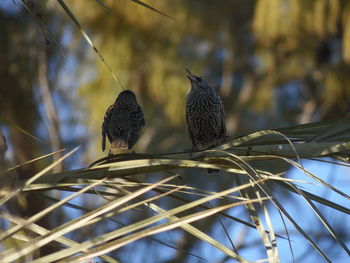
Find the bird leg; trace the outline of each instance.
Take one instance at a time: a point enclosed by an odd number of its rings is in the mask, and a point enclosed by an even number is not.
[[[107,163],[111,162],[112,161],[114,156],[110,148],[107,158]]]
[[[192,156],[193,152],[197,152],[198,150],[198,149],[197,145],[192,145],[192,148],[190,149],[184,149],[184,151],[189,153],[190,158],[192,158]]]

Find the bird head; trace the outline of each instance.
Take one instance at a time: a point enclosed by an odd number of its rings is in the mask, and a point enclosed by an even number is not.
[[[125,90],[121,92],[117,98],[115,102],[115,103],[122,102],[131,102],[136,100],[136,97],[134,93],[130,90]]]
[[[187,78],[190,80],[191,84],[191,88],[206,88],[211,86],[202,78],[203,77],[197,76],[192,73],[187,69],[186,70],[187,74]]]

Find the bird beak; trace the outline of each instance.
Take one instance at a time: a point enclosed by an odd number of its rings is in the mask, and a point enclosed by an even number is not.
[[[185,69],[187,73],[187,77],[191,82],[196,80],[195,76],[196,77],[194,74],[192,74],[187,68]]]

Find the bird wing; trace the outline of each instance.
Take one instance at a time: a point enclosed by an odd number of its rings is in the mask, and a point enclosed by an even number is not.
[[[131,114],[130,112],[131,130],[131,132],[128,138],[128,148],[131,149],[137,141],[139,137],[140,132],[142,127],[145,126],[145,121],[143,111],[141,107],[137,104],[133,107]]]
[[[192,147],[194,148],[195,146],[195,142],[192,131],[190,123],[189,118],[187,111],[186,112],[186,124],[187,122],[188,133],[192,143]]]
[[[145,123],[144,114],[142,108],[137,104],[135,108],[133,110],[131,114],[131,120],[134,122],[140,123],[142,128],[144,125],[145,127]]]
[[[111,119],[112,113],[113,113],[115,109],[115,105],[114,104],[110,106],[109,107],[105,113],[104,120],[102,126],[102,151],[106,150],[105,149],[106,141],[106,134],[108,137],[107,131],[108,133],[108,127]]]

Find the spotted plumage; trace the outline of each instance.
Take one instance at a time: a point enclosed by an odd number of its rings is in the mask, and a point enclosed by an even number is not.
[[[206,148],[220,144],[226,138],[226,128],[224,110],[222,99],[216,91],[204,80],[200,77],[193,74],[188,70],[186,69],[188,74],[187,76],[191,83],[191,89],[187,96],[186,103],[186,119],[189,136],[191,140],[193,150],[197,150],[199,147]],[[209,173],[214,171],[208,169]]]
[[[102,149],[104,152],[106,145],[106,136],[111,144],[111,153],[115,150],[122,149],[131,149],[137,141],[139,137],[141,129],[145,124],[143,112],[141,107],[137,102],[135,94],[131,90],[126,90],[121,92],[113,105],[108,108],[105,114],[104,119],[102,126]]]
[[[226,128],[223,103],[221,98],[217,92],[204,80],[200,77],[196,76],[187,70],[188,75],[187,76],[191,83],[191,89],[187,96],[186,105],[186,119],[190,138],[192,142],[192,146],[195,150],[200,145],[205,148],[216,145],[225,139],[226,133]]]

